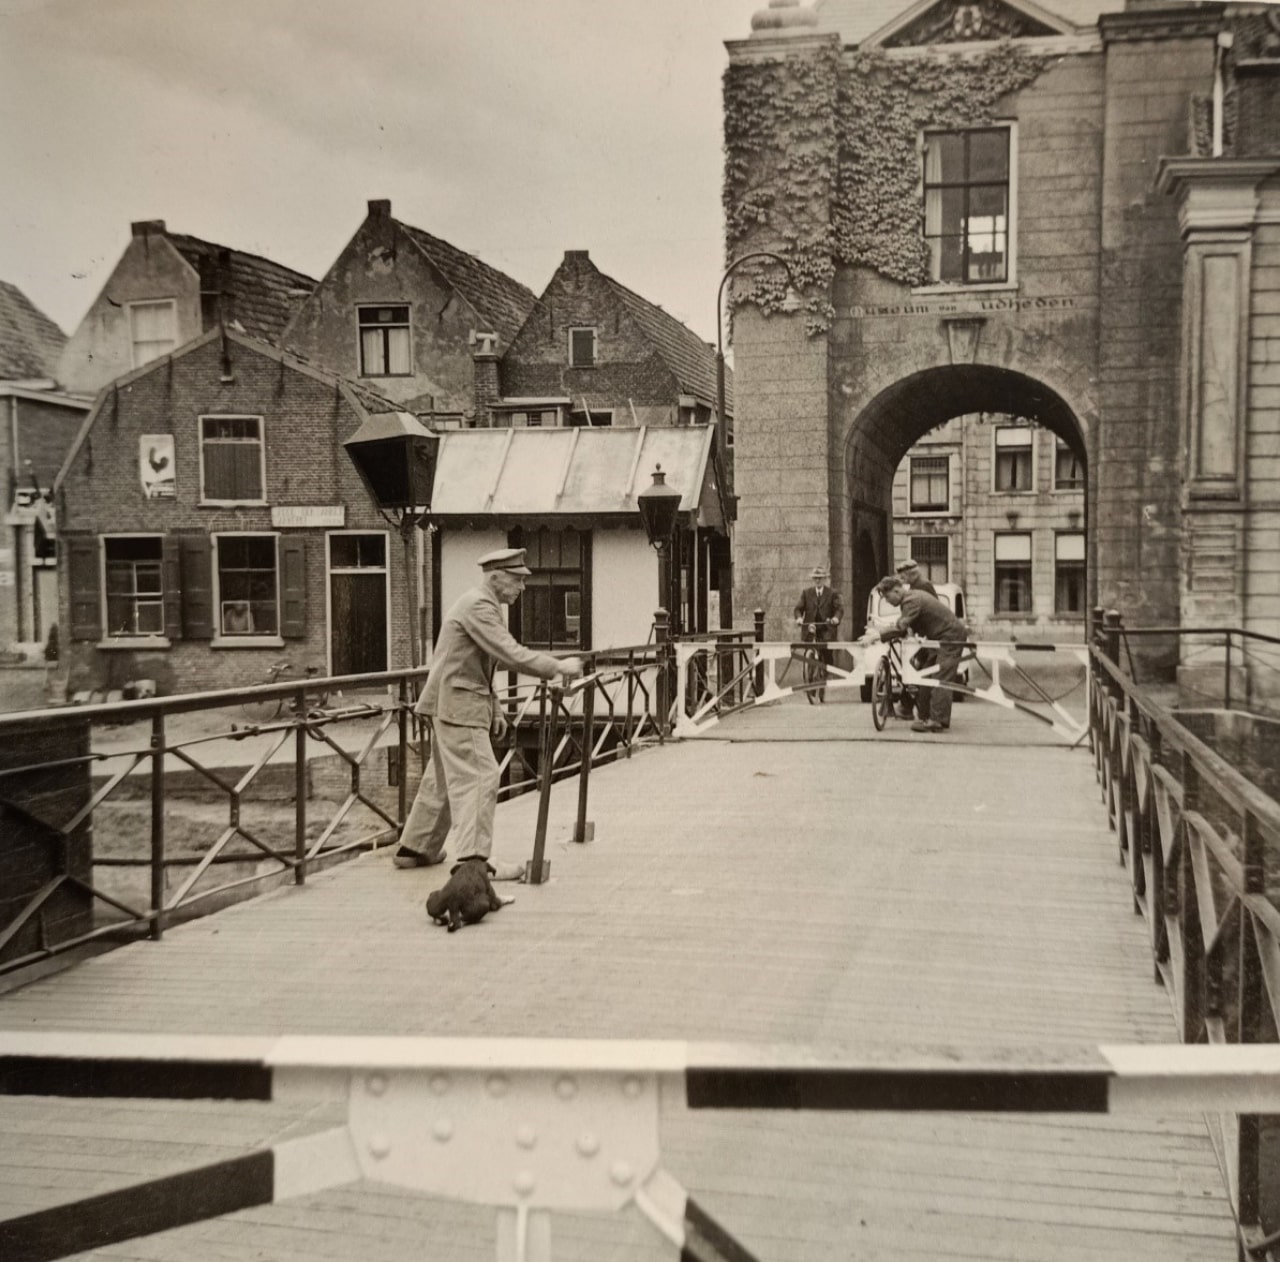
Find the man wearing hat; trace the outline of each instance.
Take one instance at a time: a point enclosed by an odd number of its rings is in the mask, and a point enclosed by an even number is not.
[[[480,557],[481,582],[463,594],[444,615],[425,688],[415,711],[428,718],[431,731],[431,757],[401,835],[394,863],[403,868],[435,865],[444,859],[444,846],[452,825],[455,833],[455,865],[470,861],[489,862],[500,773],[490,740],[504,736],[507,722],[492,683],[497,665],[544,679],[571,679],[583,672],[580,657],[558,658],[523,647],[508,631],[503,608],[521,595],[528,575],[524,549],[507,547]]]
[[[816,642],[818,659],[824,666],[824,679],[831,660],[831,650],[825,646],[835,638],[838,625],[843,616],[843,605],[840,595],[829,583],[829,570],[820,564],[814,568],[811,575],[813,582],[801,592],[794,610],[794,616],[804,642]],[[810,704],[825,702],[825,689],[820,687],[814,692],[806,691],[806,697]]]
[[[895,568],[896,575],[910,590],[922,592],[936,598],[937,592],[933,584],[922,575],[918,562],[914,558],[908,557],[898,562]],[[911,720],[920,704],[914,688],[904,689],[898,708],[899,717]],[[936,650],[921,648],[913,657],[913,664],[916,669],[923,669],[937,662]],[[922,707],[926,712],[928,707]]]

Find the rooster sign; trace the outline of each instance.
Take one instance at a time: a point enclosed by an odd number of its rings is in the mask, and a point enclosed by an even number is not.
[[[149,499],[174,498],[176,494],[176,485],[174,469],[174,440],[172,434],[152,435],[140,435],[139,460],[140,473],[144,496]]]

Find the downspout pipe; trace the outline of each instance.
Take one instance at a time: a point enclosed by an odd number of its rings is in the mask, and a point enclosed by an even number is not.
[[[1224,148],[1224,131],[1223,120],[1225,93],[1224,63],[1226,54],[1233,44],[1233,33],[1229,31],[1220,31],[1216,39],[1212,101],[1212,157],[1222,157]]]

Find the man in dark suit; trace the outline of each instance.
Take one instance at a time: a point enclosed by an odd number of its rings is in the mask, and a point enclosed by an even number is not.
[[[801,630],[802,640],[807,643],[816,642],[818,658],[825,668],[831,663],[831,651],[826,645],[835,639],[838,626],[843,616],[843,604],[839,593],[829,585],[829,570],[823,566],[816,566],[812,572],[812,585],[805,588],[801,593],[794,610],[795,619]],[[806,691],[807,700],[812,704],[825,702],[825,689],[820,687],[814,691]]]
[[[506,734],[506,718],[492,683],[496,665],[546,679],[558,677],[568,680],[582,673],[583,663],[578,657],[558,658],[523,647],[508,631],[502,607],[518,598],[530,573],[523,549],[499,549],[478,559],[483,574],[480,584],[463,593],[444,616],[425,690],[414,709],[428,719],[431,730],[431,757],[401,835],[394,861],[401,868],[429,866],[443,861],[446,836],[454,829],[457,863],[489,860],[500,772],[490,741]]]
[[[938,641],[941,646],[935,651],[938,668],[936,678],[939,684],[955,683],[960,661],[968,635],[967,627],[955,616],[942,600],[921,591],[910,590],[897,576],[883,579],[877,586],[884,599],[901,610],[894,633],[900,635],[912,630],[922,638]],[[952,705],[952,693],[947,687],[927,687],[918,702],[920,717],[912,725],[912,731],[935,733],[949,731]]]

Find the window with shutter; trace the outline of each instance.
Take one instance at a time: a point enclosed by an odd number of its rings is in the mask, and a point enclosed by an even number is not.
[[[183,636],[190,639],[209,639],[213,636],[212,593],[212,557],[210,540],[204,535],[179,536],[176,541],[180,555],[181,583],[181,620]]]
[[[72,536],[63,534],[63,543],[68,568],[70,609],[70,635],[73,640],[98,640],[102,633],[100,551],[99,540],[94,536]]]
[[[215,537],[217,590],[216,625],[218,635],[223,637],[278,636],[280,631],[276,535],[224,534]]]
[[[107,536],[103,540],[106,611],[106,635],[113,638],[163,635],[165,627],[164,552],[162,536],[150,536]]]
[[[201,501],[205,503],[263,503],[265,498],[264,452],[262,418],[239,416],[205,416],[200,418],[201,434]]]
[[[593,327],[581,327],[569,329],[569,345],[570,367],[589,367],[596,365],[597,341],[597,330]]]

